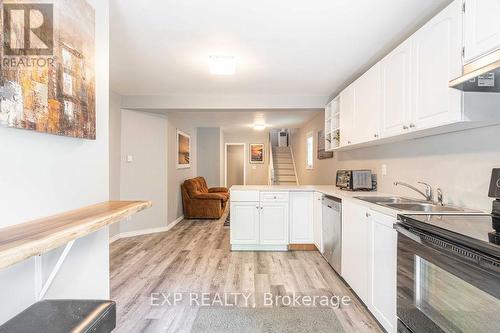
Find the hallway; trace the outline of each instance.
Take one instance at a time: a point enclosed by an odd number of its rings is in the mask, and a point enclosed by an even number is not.
[[[176,306],[172,305],[156,306],[162,300],[160,295],[173,295],[173,293],[210,293],[212,297],[218,293],[246,293],[251,296],[249,306],[263,307],[263,293],[271,293],[273,297],[296,294],[314,296],[348,296],[352,298],[351,303],[334,310],[337,318],[346,332],[380,332],[379,327],[356,298],[317,252],[229,252],[229,228],[223,226],[224,216],[218,221],[200,221],[184,220],[167,232],[118,240],[111,245],[111,291],[112,299],[116,300],[118,308],[117,332],[190,332],[198,314],[199,307],[185,302]],[[245,307],[244,299],[240,297],[238,304]],[[154,300],[150,297],[153,292],[155,296]]]

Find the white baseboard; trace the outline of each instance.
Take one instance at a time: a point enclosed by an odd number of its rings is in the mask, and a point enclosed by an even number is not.
[[[184,219],[184,216],[181,216],[169,224],[165,227],[154,228],[144,229],[139,230],[120,233],[110,238],[110,244],[120,239],[125,238],[134,237],[138,236],[151,234],[164,232],[168,231]]]

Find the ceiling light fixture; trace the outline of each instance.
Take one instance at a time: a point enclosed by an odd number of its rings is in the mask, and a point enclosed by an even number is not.
[[[267,125],[266,127],[266,124],[254,124],[253,129],[254,127],[254,130],[258,131],[262,131],[266,129]]]
[[[209,65],[210,73],[214,75],[234,75],[236,71],[236,60],[234,56],[210,56]]]

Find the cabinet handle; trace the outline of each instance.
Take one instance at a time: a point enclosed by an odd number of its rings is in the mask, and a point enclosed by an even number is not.
[[[374,138],[378,138],[380,136],[378,134],[374,134]]]
[[[410,128],[414,128],[417,126],[414,124],[410,124],[409,128],[410,126]]]
[[[351,141],[346,142],[349,144],[351,144]]]
[[[410,128],[408,126],[404,125],[403,128],[404,130],[408,130]]]
[[[371,214],[367,213],[366,212],[366,216],[367,218],[371,217]]]

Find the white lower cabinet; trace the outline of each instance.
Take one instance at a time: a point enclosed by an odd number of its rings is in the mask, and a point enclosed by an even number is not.
[[[368,269],[369,259],[368,238],[369,214],[367,208],[362,204],[358,204],[352,201],[343,200],[342,205],[342,262],[341,275],[366,305],[368,302],[368,287],[369,267]]]
[[[271,245],[288,245],[288,203],[263,203],[261,208],[260,219],[260,244]]]
[[[231,204],[231,214],[230,237],[231,244],[242,244],[244,245],[259,244],[260,205],[260,202],[235,202]]]
[[[323,194],[318,192],[314,192],[313,215],[313,227],[314,243],[317,249],[323,254],[323,246],[322,231],[323,227],[322,222],[322,202]]]
[[[379,322],[389,333],[397,331],[396,298],[397,236],[397,232],[392,228],[397,219],[370,210],[365,205],[350,201],[344,201],[342,205],[343,212],[342,271],[342,276]]]
[[[397,331],[396,296],[397,244],[397,233],[393,226],[397,221],[395,218],[371,211],[370,215],[369,232],[369,256],[370,260],[369,265],[369,301],[368,308],[385,329],[389,333]]]
[[[289,196],[288,192],[268,192],[244,193],[245,191],[231,193],[231,210],[230,239],[232,249],[237,250],[260,251],[258,250],[281,251],[286,250],[289,243]],[[258,200],[256,201],[244,201],[246,200]]]
[[[290,244],[314,244],[313,225],[313,212],[314,192],[290,192]]]

